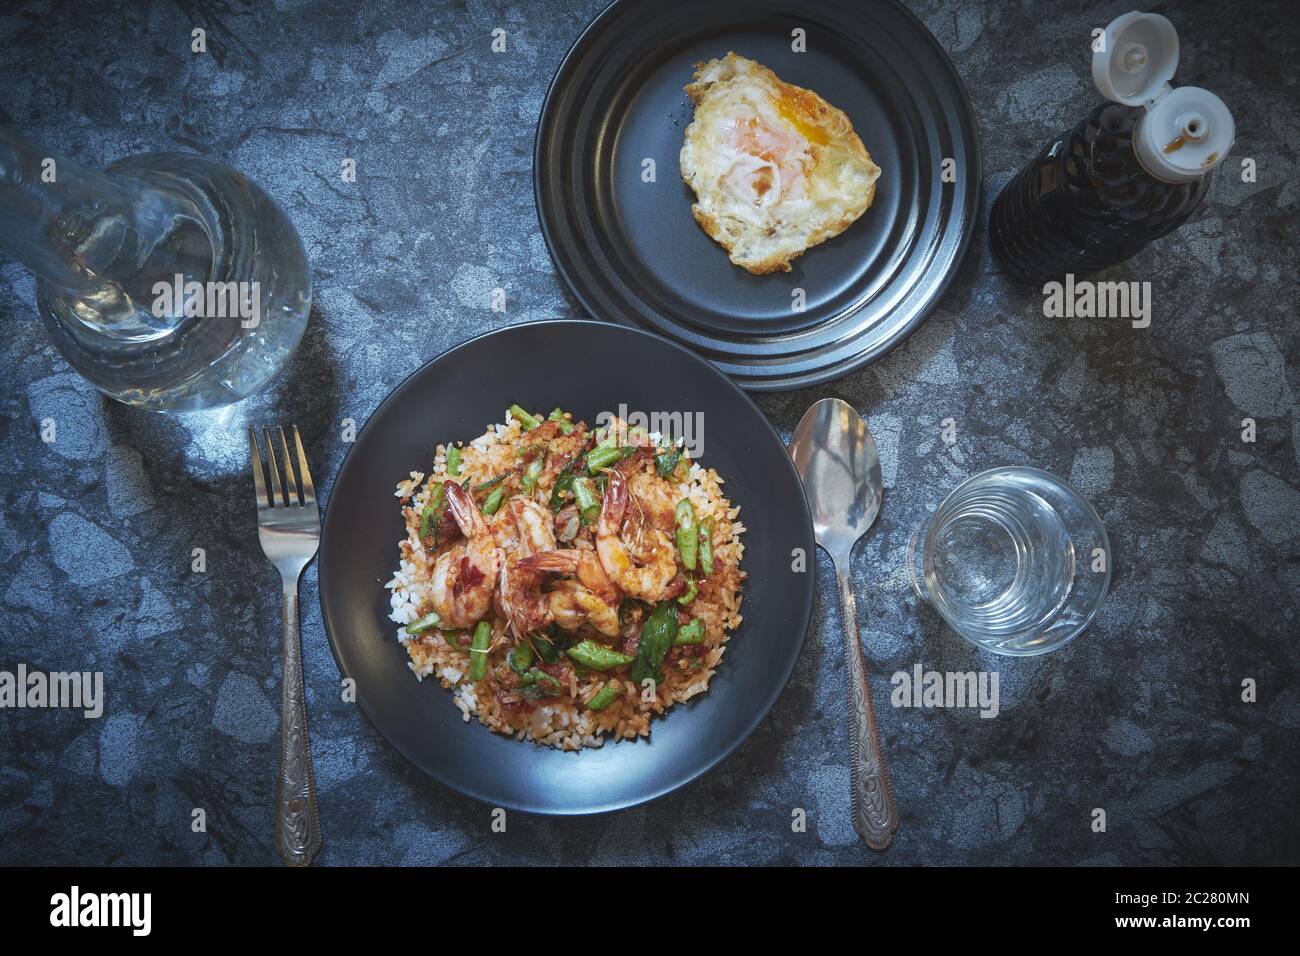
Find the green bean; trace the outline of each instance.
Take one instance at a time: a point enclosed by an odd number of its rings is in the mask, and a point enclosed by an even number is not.
[[[591,640],[584,640],[573,647],[568,649],[565,653],[574,661],[590,669],[603,671],[608,669],[633,663],[633,657],[614,650],[607,646]]]
[[[634,446],[619,447],[615,446],[600,446],[589,452],[587,456],[588,472],[594,475],[601,469],[616,463],[629,455]]]
[[[688,570],[694,570],[697,562],[698,540],[698,530],[694,508],[690,500],[685,498],[678,502],[675,511],[677,524],[676,541],[683,566]]]
[[[686,624],[680,627],[673,641],[673,646],[700,644],[704,642],[705,632],[703,622],[698,619],[693,619]]]
[[[491,639],[492,627],[487,621],[480,621],[476,626],[470,648],[471,657],[468,677],[471,682],[479,682],[485,678],[487,670],[489,644]]]
[[[646,678],[652,677],[657,681],[661,680],[659,669],[678,632],[676,607],[671,600],[659,603],[643,624],[636,657],[631,673],[632,679],[639,687]]]
[[[529,671],[530,676],[532,676],[536,685],[544,693],[550,696],[556,696],[563,692],[563,687],[558,679],[537,667],[532,667]]]
[[[459,447],[453,445],[448,447],[446,454],[446,463],[447,473],[455,478],[460,475],[462,467],[462,454]]]
[[[565,414],[560,407],[556,407],[548,416],[548,420],[558,422],[563,435],[571,435],[576,428],[565,416]]]
[[[534,651],[545,663],[552,664],[559,660],[559,652],[556,648],[554,642],[539,634],[533,634],[527,640]]]
[[[622,688],[620,683],[612,679],[586,703],[586,709],[592,711],[601,711],[620,696]]]
[[[583,477],[578,477],[573,480],[573,490],[582,520],[584,524],[591,524],[597,519],[600,513],[601,506],[592,487],[590,479]]]
[[[507,659],[510,666],[520,677],[524,677],[534,662],[534,651],[526,642],[514,647],[510,652]]]
[[[443,622],[435,610],[430,612],[416,621],[406,626],[405,633],[409,635],[417,635],[437,627]]]
[[[687,590],[677,598],[678,602],[683,605],[688,605],[695,599],[698,593],[698,587],[696,581],[691,577],[687,577]]]
[[[511,415],[520,422],[522,429],[526,432],[538,427],[541,423],[541,419],[524,410],[519,404],[512,404],[509,410]]]
[[[712,542],[713,518],[706,518],[700,525],[699,562],[704,575],[708,576],[712,574],[714,569],[714,558]]]
[[[489,515],[493,515],[500,507],[504,499],[505,491],[505,487],[499,487],[492,491],[484,503],[482,509],[484,514]]]
[[[523,487],[525,494],[531,495],[539,478],[544,466],[544,461],[542,455],[540,454],[528,464],[523,481]]]
[[[559,512],[564,506],[566,493],[572,490],[574,479],[572,471],[573,464],[572,462],[560,472],[553,487],[550,504],[553,512]]]
[[[445,483],[439,482],[429,497],[421,514],[419,533],[421,539],[427,538],[431,530],[436,533],[436,523],[446,503],[445,494]]]

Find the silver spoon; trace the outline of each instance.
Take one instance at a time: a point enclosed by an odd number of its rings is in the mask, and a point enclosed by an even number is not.
[[[861,647],[850,571],[852,546],[869,530],[878,515],[882,498],[882,480],[878,449],[864,421],[852,406],[839,399],[822,399],[810,407],[793,433],[789,449],[802,482],[812,517],[816,542],[829,554],[835,567],[841,604],[847,679],[851,698],[850,731],[850,761],[853,826],[871,848],[884,850],[890,843],[899,821],[879,732],[873,712],[865,662]]]

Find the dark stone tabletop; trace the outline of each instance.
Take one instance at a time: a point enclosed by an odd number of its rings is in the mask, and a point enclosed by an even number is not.
[[[1108,276],[1152,282],[1153,322],[1043,318],[1041,291],[1014,287],[993,265],[982,230],[942,303],[902,348],[838,383],[757,400],[785,436],[815,398],[841,395],[867,416],[884,458],[885,511],[854,560],[863,635],[903,824],[885,856],[866,850],[850,825],[843,667],[833,578],[822,554],[814,624],[792,681],[767,721],[733,757],[701,781],[643,808],[589,819],[512,818],[505,834],[492,833],[489,808],[442,788],[405,763],[339,693],[339,675],[322,628],[314,567],[303,578],[303,644],[325,863],[1235,864],[1300,860],[1300,646],[1300,421],[1296,309],[1300,22],[1286,4],[1162,3],[1183,37],[1178,81],[1212,87],[1234,109],[1239,139],[1197,217]],[[299,228],[315,273],[315,307],[302,347],[268,392],[221,412],[168,418],[106,401],[67,369],[36,320],[32,275],[1,259],[0,405],[0,669],[102,670],[107,704],[98,720],[65,710],[0,710],[0,863],[277,863],[272,828],[279,700],[279,595],[251,518],[244,421],[297,421],[326,495],[345,452],[341,420],[363,422],[398,381],[449,346],[496,326],[579,313],[555,274],[535,219],[530,155],[540,103],[559,60],[601,3],[177,2],[8,5],[0,20],[0,122],[94,167],[145,150],[190,149],[225,160],[267,188]],[[1063,651],[1034,659],[993,658],[962,642],[912,595],[903,566],[910,532],[962,478],[998,464],[1034,464],[1069,478],[1095,503],[1116,552],[1112,594],[1092,629]],[[1132,7],[1131,0],[1023,4],[929,0],[909,4],[953,57],[974,102],[985,154],[985,208],[1011,174],[1094,104],[1085,45],[1092,30]],[[890,708],[890,674],[919,664],[938,671],[998,670],[1002,713]],[[208,54],[189,52],[193,27],[207,30]],[[356,158],[357,183],[339,183],[342,158]],[[495,27],[508,32],[508,53],[490,52]],[[38,437],[44,417],[59,422],[53,445]],[[507,289],[507,312],[490,310],[494,287]],[[1254,159],[1257,179],[1243,183],[1238,159]],[[206,810],[206,833],[192,832],[193,809]],[[807,811],[807,832],[792,832],[794,809]],[[207,571],[191,571],[192,549],[202,547]],[[1106,832],[1093,832],[1093,808],[1106,810]],[[1243,418],[1256,422],[1255,442],[1242,441]],[[939,436],[951,417],[957,441]]]

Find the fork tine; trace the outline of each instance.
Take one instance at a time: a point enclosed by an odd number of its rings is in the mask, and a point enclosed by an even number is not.
[[[286,499],[289,506],[298,506],[302,505],[292,468],[292,460],[284,431],[282,426],[277,426],[281,445],[285,478]]]
[[[293,425],[293,429],[297,454],[299,474],[301,480],[303,504],[309,506],[315,504],[315,497],[314,486],[310,474],[304,449],[297,426]]]
[[[267,447],[268,463],[268,470],[270,474],[272,493],[271,507],[282,507],[285,503],[283,496],[283,491],[280,481],[274,447],[269,430],[264,428],[264,436]]]
[[[248,429],[248,434],[253,475],[254,479],[257,507],[259,511],[268,507],[267,490],[261,463],[261,456],[254,428],[250,425]]]

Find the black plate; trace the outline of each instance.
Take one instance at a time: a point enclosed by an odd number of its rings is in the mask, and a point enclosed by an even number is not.
[[[812,525],[797,475],[779,437],[749,398],[712,367],[681,347],[645,332],[585,320],[519,325],[478,337],[435,358],[400,385],[371,416],[345,460],[330,495],[320,551],[319,576],[323,619],[342,675],[355,679],[360,708],[395,748],[434,779],[493,806],[550,814],[596,813],[635,805],[672,791],[711,769],[748,737],[774,704],[793,670],[809,625],[815,584]],[[438,441],[471,439],[502,418],[513,401],[533,409],[566,408],[592,425],[601,410],[704,412],[702,465],[717,468],[749,528],[742,567],[750,574],[744,592],[744,624],[734,635],[708,692],[654,720],[650,741],[625,742],[568,754],[493,734],[476,721],[464,724],[450,694],[432,679],[416,682],[389,618],[388,592],[383,587],[397,565],[397,542],[405,535],[393,486],[412,470],[427,470]],[[804,548],[809,572],[791,573],[792,550]]]
[[[544,103],[535,144],[534,185],[541,228],[558,271],[587,311],[596,318],[642,325],[670,336],[702,354],[747,389],[778,390],[823,383],[873,360],[903,339],[934,307],[959,265],[974,229],[982,178],[977,128],[963,85],[947,55],[917,18],[890,0],[722,0],[618,0],[598,16],[564,58]],[[759,61],[790,83],[812,89],[846,112],[882,172],[872,207],[843,234],[794,259],[792,272],[755,277],[730,263],[725,252],[696,225],[690,210],[694,195],[681,179],[678,153],[693,111],[683,90],[697,63],[730,51]],[[941,182],[942,159],[954,158],[956,182]],[[806,52],[792,52],[792,29],[806,32]],[[655,183],[642,181],[643,159],[655,161]],[[804,289],[805,310],[792,310],[794,290]]]

